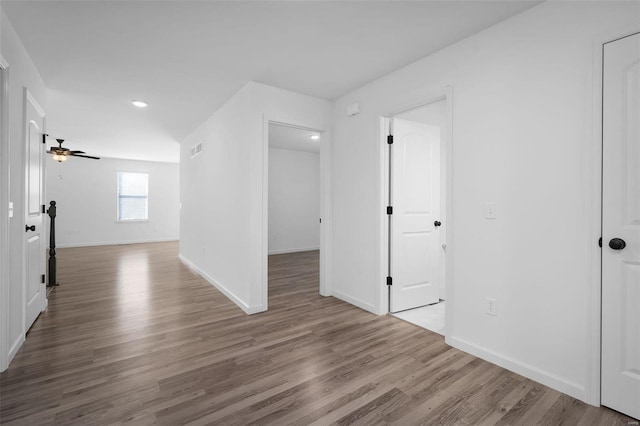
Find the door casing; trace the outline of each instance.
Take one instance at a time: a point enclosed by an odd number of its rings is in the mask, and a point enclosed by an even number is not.
[[[0,54],[0,154],[0,251],[0,371],[4,371],[8,366],[8,349],[9,345],[8,320],[9,271],[9,224],[10,172],[10,150],[8,136],[8,94],[9,64]]]

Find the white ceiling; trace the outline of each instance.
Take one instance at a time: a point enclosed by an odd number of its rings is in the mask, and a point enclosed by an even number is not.
[[[326,99],[333,99],[386,74],[533,6],[541,1],[337,1],[246,2],[242,1],[12,1],[2,0],[2,7],[38,68],[50,92],[48,107],[48,130],[51,136],[65,138],[70,148],[83,150],[95,155],[163,161],[178,161],[178,143],[208,117],[248,81],[255,81]],[[137,109],[130,104],[131,99],[141,99],[150,103],[147,109]]]
[[[300,151],[315,152],[319,153],[322,140],[322,132],[298,128],[289,126],[270,123],[269,126],[269,146],[276,148]],[[320,136],[320,139],[314,140],[309,137],[312,135],[316,135]]]

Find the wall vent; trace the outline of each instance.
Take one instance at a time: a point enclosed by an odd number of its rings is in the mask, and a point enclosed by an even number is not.
[[[202,149],[202,143],[200,142],[190,148],[191,159],[192,158],[196,156],[201,153]]]

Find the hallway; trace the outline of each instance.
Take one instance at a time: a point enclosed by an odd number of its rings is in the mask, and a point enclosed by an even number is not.
[[[608,409],[591,407],[544,386],[445,345],[441,336],[389,316],[375,316],[334,298],[318,296],[317,251],[270,257],[270,311],[248,316],[177,259],[178,243],[162,243],[59,249],[58,256],[60,286],[50,294],[48,310],[41,315],[9,369],[0,376],[0,423],[5,424],[69,424],[90,425],[131,422],[137,424],[217,424],[230,425],[263,424],[472,424],[549,424],[624,425],[629,419]]]

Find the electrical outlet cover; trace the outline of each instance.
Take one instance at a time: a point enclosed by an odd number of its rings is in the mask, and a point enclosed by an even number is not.
[[[497,316],[497,303],[495,299],[487,297],[486,299],[487,303],[487,307],[486,314],[488,315]]]

